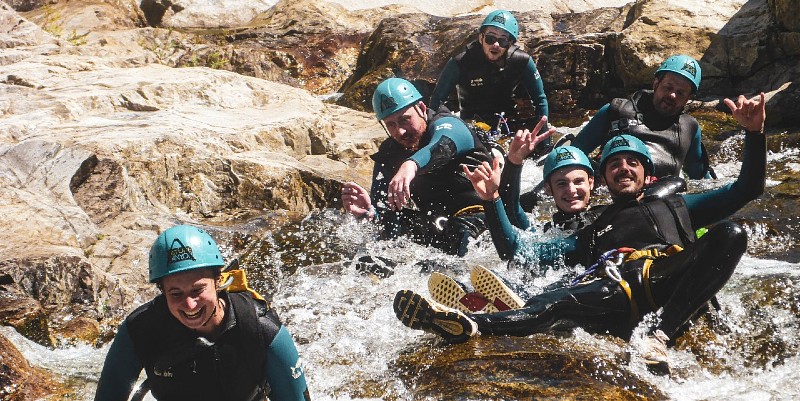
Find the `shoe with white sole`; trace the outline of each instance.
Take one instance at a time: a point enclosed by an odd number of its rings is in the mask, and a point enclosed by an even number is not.
[[[479,265],[477,265],[472,268],[470,276],[474,289],[490,302],[498,311],[503,311],[522,308],[525,304],[521,298],[512,290],[507,286],[503,280],[488,269]]]
[[[401,290],[396,294],[393,305],[394,312],[400,321],[409,328],[427,331],[442,336],[448,343],[459,343],[464,342],[477,333],[477,324],[463,313],[457,310],[448,308],[409,290]]]
[[[499,311],[487,299],[477,292],[469,292],[465,285],[446,275],[438,272],[432,272],[428,281],[428,288],[432,299],[436,302],[447,307],[455,309],[465,313],[471,313],[480,312],[489,313]]]

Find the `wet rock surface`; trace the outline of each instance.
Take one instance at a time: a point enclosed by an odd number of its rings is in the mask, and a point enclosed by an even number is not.
[[[545,335],[536,335],[526,338],[504,337],[480,337],[455,346],[435,347],[425,344],[402,355],[396,362],[407,385],[416,389],[416,399],[434,398],[444,400],[471,399],[555,399],[662,400],[668,398],[650,384],[623,368],[629,358],[616,347],[601,348],[591,347],[572,339],[561,339]],[[610,344],[614,344],[616,340],[610,339]]]

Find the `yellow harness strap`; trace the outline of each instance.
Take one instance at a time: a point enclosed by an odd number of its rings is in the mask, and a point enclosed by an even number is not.
[[[623,279],[617,282],[627,295],[630,305],[630,323],[633,325],[637,323],[639,319],[639,315],[638,306],[634,297],[633,296],[631,288],[627,281]]]
[[[253,299],[264,301],[266,300],[257,292],[248,286],[245,271],[240,269],[236,269],[223,272],[221,274],[220,283],[226,283],[232,279],[232,282],[224,289],[229,292],[248,292]]]
[[[650,268],[654,259],[673,255],[680,252],[684,249],[677,245],[673,245],[663,251],[660,251],[656,249],[640,250],[632,252],[627,256],[626,261],[631,261],[646,258],[642,270],[642,279],[646,296],[653,310],[657,310],[659,307],[655,301],[653,295],[650,280]]]
[[[484,212],[484,207],[481,205],[473,205],[465,207],[459,210],[455,213],[454,212],[453,217],[457,217],[463,215],[468,215],[477,213]]]

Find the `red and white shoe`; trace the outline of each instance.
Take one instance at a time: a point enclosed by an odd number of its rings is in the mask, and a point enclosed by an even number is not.
[[[487,300],[484,296],[477,292],[469,292],[465,285],[446,275],[438,272],[433,272],[428,281],[428,289],[432,299],[436,302],[446,307],[458,310],[465,313],[487,313],[496,312],[499,310]]]
[[[479,265],[477,265],[472,268],[470,276],[475,291],[479,293],[498,311],[503,311],[522,308],[525,303],[503,280],[488,269]]]

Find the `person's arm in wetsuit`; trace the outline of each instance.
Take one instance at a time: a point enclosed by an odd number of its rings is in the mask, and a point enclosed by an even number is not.
[[[701,193],[683,195],[690,213],[693,228],[696,229],[719,221],[733,214],[749,202],[758,198],[763,192],[765,186],[766,170],[766,137],[761,133],[753,133],[747,132],[745,136],[745,142],[744,155],[740,173],[736,181],[714,190]]]
[[[135,353],[133,342],[128,332],[126,323],[122,322],[112,342],[105,360],[95,394],[94,401],[127,401],[140,374],[143,366]]]
[[[604,143],[608,129],[609,124],[608,119],[608,111],[611,104],[606,104],[597,111],[597,112],[581,130],[571,142],[571,145],[578,148],[588,155]]]
[[[537,69],[532,57],[530,57],[522,75],[522,84],[528,93],[532,102],[536,108],[537,117],[549,116],[549,108],[547,98],[545,93],[542,79]],[[542,129],[547,130],[546,126]]]
[[[693,228],[697,228],[714,223],[731,215],[749,202],[759,197],[764,191],[766,175],[766,138],[763,132],[763,126],[765,118],[765,111],[764,106],[765,100],[763,92],[760,96],[760,102],[753,100],[747,100],[740,96],[737,104],[725,98],[726,103],[739,123],[746,129],[744,152],[740,173],[736,181],[715,190],[697,194],[691,194],[683,195],[692,221]]]
[[[703,153],[701,129],[698,123],[698,127],[693,137],[683,164],[683,170],[690,179],[710,179],[711,177],[708,167],[706,164],[707,160]]]
[[[500,258],[506,260],[518,255],[528,260],[535,259],[539,262],[539,265],[545,267],[554,265],[567,254],[577,251],[577,235],[573,234],[565,238],[561,238],[544,241],[535,241],[529,237],[519,235],[519,231],[512,227],[505,213],[502,202],[499,198],[492,201],[483,201],[487,225]]]
[[[401,210],[411,199],[412,195],[410,189],[411,183],[416,176],[439,168],[477,148],[479,144],[477,139],[462,120],[453,116],[446,116],[437,119],[429,124],[426,131],[426,135],[431,135],[430,139],[426,145],[415,152],[401,165],[388,184],[388,201],[395,210]],[[427,190],[437,190],[435,187]],[[396,194],[393,198],[391,194]]]
[[[499,192],[505,206],[506,214],[511,224],[523,230],[531,229],[531,224],[521,205],[520,196],[521,174],[524,161],[541,143],[550,140],[555,132],[554,128],[547,129],[548,125],[545,118],[540,118],[533,130],[537,132],[535,136],[530,134],[527,130],[516,132],[509,146],[505,166],[502,172],[500,181]]]
[[[283,325],[267,349],[265,370],[267,381],[270,387],[269,399],[275,401],[309,401],[310,397],[308,391],[303,364],[292,338],[287,328]]]
[[[510,222],[510,224],[523,230],[527,230],[532,226],[519,201],[520,193],[520,185],[522,165],[518,165],[506,158],[506,162],[502,171],[501,178],[501,184],[499,190],[500,196],[505,206],[505,214]]]
[[[431,95],[429,106],[432,110],[437,110],[451,94],[456,86],[460,75],[458,64],[455,59],[451,58],[446,65],[438,78],[437,83]]]
[[[464,155],[478,146],[472,133],[462,120],[456,117],[443,117],[436,120],[428,130],[432,135],[430,142],[425,146],[416,151],[408,160],[414,161],[418,167],[418,174],[423,174],[441,167],[457,157]]]

